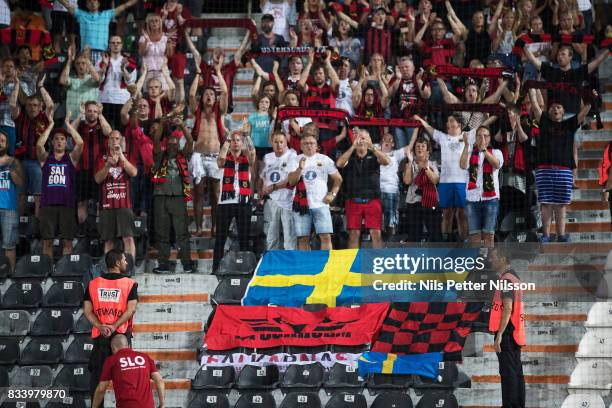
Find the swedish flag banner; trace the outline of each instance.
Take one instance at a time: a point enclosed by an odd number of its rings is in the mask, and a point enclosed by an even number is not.
[[[484,269],[484,260],[479,255],[478,249],[452,248],[397,248],[393,249],[364,249],[301,251],[269,251],[262,258],[242,300],[243,305],[273,305],[298,307],[307,304],[323,304],[331,307],[346,305],[386,302],[436,302],[456,301],[469,273]]]
[[[358,360],[358,371],[360,376],[364,377],[371,373],[392,374],[412,374],[424,376],[435,379],[438,375],[439,366],[442,361],[442,353],[437,352],[421,354],[403,355],[399,355],[390,353],[372,352],[368,351],[363,353]]]

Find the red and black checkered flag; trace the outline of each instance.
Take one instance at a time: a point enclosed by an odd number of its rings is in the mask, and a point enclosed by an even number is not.
[[[461,360],[461,352],[464,346],[465,340],[472,330],[472,324],[480,319],[484,303],[472,302],[468,303],[460,302],[443,303],[439,302],[414,302],[410,303],[394,303],[383,323],[378,337],[373,344],[372,351],[400,354],[417,354],[435,352],[444,352],[444,361]]]

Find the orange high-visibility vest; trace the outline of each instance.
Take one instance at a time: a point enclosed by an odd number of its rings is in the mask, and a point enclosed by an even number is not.
[[[605,149],[602,160],[600,161],[599,170],[599,185],[603,187],[605,186],[608,179],[609,170],[612,165],[610,158],[610,144],[608,144]]]
[[[513,308],[510,320],[514,327],[513,337],[518,346],[523,346],[526,344],[523,318],[522,290],[514,290]],[[494,296],[490,314],[489,331],[493,332],[497,332],[500,326],[503,304],[501,293],[501,290],[496,290]],[[513,283],[520,283],[521,281],[514,274],[507,271],[501,275],[500,280],[507,280]]]
[[[127,310],[128,296],[135,282],[131,279],[126,277],[112,280],[105,279],[102,277],[98,277],[91,281],[88,288],[90,297],[93,307],[93,312],[102,324],[112,324],[118,320]],[[124,334],[132,325],[132,319],[130,319],[117,328],[116,332]],[[97,338],[101,333],[96,327],[92,327],[92,338]]]

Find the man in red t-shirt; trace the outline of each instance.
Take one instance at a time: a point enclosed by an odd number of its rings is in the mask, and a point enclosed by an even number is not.
[[[164,382],[156,367],[154,362],[147,354],[131,350],[126,335],[118,334],[113,337],[111,344],[113,355],[108,357],[105,361],[99,383],[95,391],[91,408],[97,408],[104,402],[104,395],[112,380],[117,408],[155,408],[150,384],[150,380],[155,381],[159,403],[158,408],[164,408]]]

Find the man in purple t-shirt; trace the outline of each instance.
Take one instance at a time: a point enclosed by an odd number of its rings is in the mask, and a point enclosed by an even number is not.
[[[42,186],[39,219],[40,231],[43,242],[43,253],[53,258],[53,240],[56,236],[56,231],[59,230],[59,236],[63,241],[63,255],[70,254],[72,250],[72,240],[76,233],[75,192],[75,170],[80,158],[83,147],[83,141],[80,135],[66,119],[66,125],[68,132],[61,128],[53,129],[54,123],[52,115],[48,115],[49,124],[38,140],[36,146],[37,158],[42,167]],[[69,132],[74,142],[74,149],[69,153],[65,152]],[[53,149],[50,153],[44,149],[50,134],[52,134],[51,143]],[[70,117],[69,113],[66,117]]]

